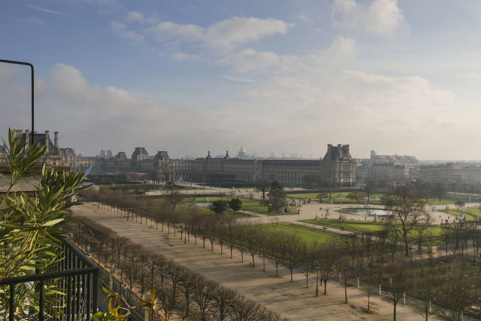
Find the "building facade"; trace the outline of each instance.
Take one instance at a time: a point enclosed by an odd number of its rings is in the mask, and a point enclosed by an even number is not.
[[[112,159],[99,159],[99,166],[109,174],[147,173],[151,171],[159,171],[163,180],[168,182],[179,181],[192,181],[194,173],[200,174],[204,181],[252,183],[260,179],[265,179],[271,181],[277,181],[286,186],[298,186],[303,185],[322,186],[328,184],[334,186],[354,186],[356,179],[356,164],[349,151],[349,145],[328,145],[328,150],[323,158],[318,160],[272,159],[240,158],[231,158],[227,150],[225,157],[212,157],[210,151],[205,158],[189,159],[170,159],[166,151],[160,151],[154,156],[149,156],[145,148],[140,147],[135,150],[130,160],[120,153]]]
[[[211,157],[210,150],[205,158],[189,159],[171,159],[166,151],[160,151],[151,157],[144,147],[136,147],[129,160],[124,152],[120,152],[113,157],[111,152],[107,153],[103,151],[98,157],[84,157],[76,154],[72,148],[60,148],[58,144],[58,132],[55,132],[53,144],[47,131],[43,134],[34,133],[34,141],[47,147],[43,160],[47,164],[67,166],[74,171],[88,172],[88,169],[95,165],[102,169],[107,174],[114,174],[128,176],[134,174],[151,174],[166,182],[185,181],[192,181],[194,174],[201,174],[205,181],[251,183],[261,179],[278,182],[286,186],[311,186],[315,187],[328,186],[354,186],[356,182],[356,163],[350,154],[349,145],[328,145],[324,157],[316,160],[290,159],[267,159],[249,158],[242,154],[241,157],[231,158],[227,150],[225,157]],[[27,145],[31,143],[31,136],[28,130],[24,133],[20,131],[15,132]]]
[[[172,167],[177,181],[188,181],[192,172],[199,172],[204,173],[206,179],[216,181],[234,181],[246,183],[252,183],[260,179],[265,179],[269,181],[276,181],[287,186],[299,186],[303,185],[322,186],[327,184],[335,186],[354,186],[356,181],[356,164],[349,151],[349,145],[340,145],[334,146],[329,144],[324,158],[317,160],[275,159],[256,159],[230,158],[227,150],[226,156],[213,158],[209,151],[207,157],[193,160],[172,160]]]
[[[418,160],[413,156],[385,155],[379,155],[373,150],[371,150],[370,159],[360,163],[357,169],[357,182],[366,181],[377,181],[400,182],[406,182],[417,178],[417,171],[419,167]]]

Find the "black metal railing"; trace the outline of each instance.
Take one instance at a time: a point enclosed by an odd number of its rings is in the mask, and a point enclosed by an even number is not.
[[[64,321],[77,320],[90,320],[92,316],[97,310],[97,300],[98,268],[88,257],[65,239],[62,243],[63,250],[59,260],[45,273],[0,279],[0,290],[2,290],[7,303],[5,307],[0,307],[0,319],[12,321],[19,319],[20,315],[29,315],[28,320],[60,320]],[[21,294],[29,291],[33,294],[28,299],[22,298]],[[21,310],[27,301],[30,306],[27,311]],[[39,309],[32,309],[31,297],[35,299],[34,305]]]

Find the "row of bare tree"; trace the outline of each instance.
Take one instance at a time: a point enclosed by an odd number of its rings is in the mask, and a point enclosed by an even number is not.
[[[351,233],[331,238],[328,242],[307,244],[298,237],[281,231],[271,226],[241,223],[229,216],[214,215],[202,213],[196,207],[183,207],[175,212],[168,205],[138,207],[135,211],[131,206],[128,220],[132,218],[132,213],[137,213],[141,220],[162,223],[162,229],[166,224],[169,234],[171,230],[180,232],[180,237],[188,241],[192,235],[197,243],[197,238],[201,238],[205,248],[205,241],[209,240],[213,251],[215,242],[220,245],[221,253],[224,246],[229,247],[231,254],[234,249],[240,251],[242,261],[245,253],[251,256],[251,265],[255,266],[255,258],[262,259],[264,270],[266,259],[274,264],[278,276],[278,266],[284,266],[292,273],[297,269],[301,270],[306,277],[306,287],[310,275],[314,274],[323,283],[325,295],[327,291],[327,283],[339,274],[339,282],[345,286],[345,299],[347,303],[347,287],[354,281],[363,280],[365,284],[376,287],[381,286],[386,289],[394,289],[391,284],[394,275],[395,280],[401,280],[395,266],[405,266],[406,259],[399,252],[406,254],[406,244],[409,249],[415,248],[419,255],[418,262],[422,262],[421,257],[423,253],[433,254],[433,248],[440,240],[445,242],[446,256],[456,254],[462,263],[468,257],[468,244],[473,246],[469,257],[477,256],[477,252],[479,231],[475,223],[463,222],[443,225],[444,232],[442,236],[434,237],[427,226],[416,221],[406,234],[401,233],[399,223],[387,220],[384,230],[374,232],[358,233]],[[460,315],[467,307],[459,304],[455,307],[449,308],[453,295],[457,299],[460,295],[447,291],[454,286],[444,286],[451,283],[445,280],[446,274],[441,273],[436,277],[437,305],[443,306],[454,315]],[[423,299],[416,291],[420,288],[415,281],[419,271],[413,267],[413,256],[410,252],[409,274],[408,291],[401,292]],[[396,307],[399,297],[393,290],[386,291]],[[111,209],[123,214],[127,214],[115,207]],[[453,264],[458,270],[461,263]],[[464,298],[462,302],[474,302]],[[105,203],[114,204],[113,199]],[[385,283],[388,274],[390,282]],[[458,280],[450,276],[448,280]],[[466,293],[471,296],[472,291]],[[426,305],[428,301],[422,300]],[[457,252],[461,247],[461,253]]]
[[[162,307],[167,315],[174,313],[187,320],[234,320],[243,321],[254,320],[277,321],[285,320],[276,313],[269,311],[255,302],[246,298],[235,291],[222,286],[158,253],[150,251],[124,237],[118,235],[110,229],[87,218],[76,216],[81,224],[68,223],[65,234],[100,262],[114,266],[120,275],[120,279],[130,288],[138,291],[142,296],[150,289],[155,287]]]

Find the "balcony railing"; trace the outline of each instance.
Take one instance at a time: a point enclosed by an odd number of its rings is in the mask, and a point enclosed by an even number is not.
[[[67,320],[90,320],[92,316],[97,310],[97,300],[98,268],[90,259],[69,242],[65,240],[62,244],[63,248],[61,259],[53,265],[50,272],[24,276],[0,279],[0,288],[5,296],[7,303],[6,307],[0,307],[0,320],[19,321],[18,311],[27,303],[31,303],[24,299],[20,300],[18,294],[29,289],[34,292],[35,303],[38,307],[38,311],[21,311],[25,315],[29,315],[28,320]],[[55,285],[54,303],[47,297],[45,291],[50,291],[52,285]]]

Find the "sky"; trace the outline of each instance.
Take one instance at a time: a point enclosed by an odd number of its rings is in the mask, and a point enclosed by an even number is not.
[[[172,159],[190,156],[205,157],[210,149],[212,155],[234,154],[242,145],[249,155],[262,156],[322,158],[327,150],[327,144],[349,144],[352,157],[367,158],[373,149],[379,154],[411,155],[421,159],[456,160],[481,160],[481,0],[135,0],[0,0],[0,59],[30,62],[35,66],[35,130],[59,131],[59,147],[73,147],[78,154],[95,156],[102,148],[131,155],[135,147],[145,147],[151,156],[164,149]],[[23,66],[0,64],[0,135],[6,137],[9,128],[30,129],[30,70]]]

